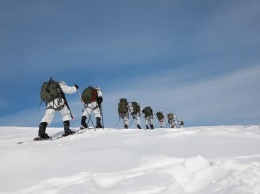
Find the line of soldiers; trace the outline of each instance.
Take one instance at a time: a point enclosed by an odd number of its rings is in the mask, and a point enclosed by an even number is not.
[[[90,118],[93,110],[96,118],[96,128],[104,128],[104,122],[102,126],[103,118],[101,104],[103,101],[103,95],[101,90],[99,87],[95,87],[89,86],[83,90],[82,94],[80,94],[78,88],[80,87],[76,84],[69,86],[63,82],[59,82],[52,80],[52,76],[49,81],[43,83],[41,88],[40,95],[41,101],[46,103],[46,107],[45,114],[41,120],[39,125],[38,136],[34,140],[48,139],[50,138],[46,131],[47,126],[49,126],[53,119],[57,110],[61,114],[64,126],[64,132],[63,136],[65,136],[75,133],[70,130],[70,121],[73,117],[70,110],[68,103],[66,99],[65,94],[72,94],[78,92],[81,100],[84,106],[82,111],[81,124],[81,128],[88,128],[88,123],[90,120],[94,126],[94,124]],[[140,105],[136,102],[132,102],[128,103],[126,98],[121,98],[118,107],[119,118],[123,118],[124,124],[124,128],[128,128],[130,126],[129,121],[129,111],[136,122],[137,128],[141,129],[141,112],[144,114],[146,126],[146,129],[154,129],[153,120],[154,113],[150,106],[141,109]],[[156,113],[158,119],[161,127],[165,127],[164,116],[167,116],[168,122],[171,126],[171,127],[176,128],[176,124],[178,124],[182,127],[184,125],[183,121],[179,121],[176,116],[172,112],[166,115],[162,114],[160,115]]]
[[[166,116],[168,123],[169,124],[171,128],[177,128],[177,124],[181,127],[183,127],[185,122],[178,120],[177,116],[173,113],[164,114],[161,110],[155,113],[153,113],[152,107],[148,106],[141,108],[139,103],[135,102],[129,102],[128,103],[127,98],[122,98],[120,99],[119,100],[118,107],[119,121],[122,117],[124,126],[125,130],[126,129],[132,124],[130,123],[129,125],[129,113],[132,115],[133,119],[132,121],[135,120],[137,128],[141,129],[141,113],[143,113],[145,120],[145,128],[148,129],[154,129],[153,118],[155,115],[157,118],[161,128],[165,128],[166,127],[165,118]]]

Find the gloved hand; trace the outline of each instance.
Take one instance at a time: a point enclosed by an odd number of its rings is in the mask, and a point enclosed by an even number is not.
[[[101,96],[97,98],[97,103],[100,104],[103,102],[103,97]]]
[[[73,85],[77,88],[75,89],[77,89],[80,87],[76,84]]]

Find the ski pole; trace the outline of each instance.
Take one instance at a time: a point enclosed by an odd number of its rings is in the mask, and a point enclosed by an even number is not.
[[[116,124],[116,128],[121,118],[119,116],[119,119]]]
[[[90,120],[92,124],[95,129],[95,126],[91,118],[91,113],[90,115],[86,108],[85,109],[87,112],[89,119],[88,117],[87,125],[87,127]]]
[[[90,103],[89,103],[92,107],[93,108],[89,107],[91,108],[90,114],[87,110],[88,104],[87,107],[84,109],[86,110],[89,117],[88,122],[89,124],[89,120],[90,120],[94,128],[96,128],[91,118],[91,114],[93,110],[95,107]]]
[[[102,108],[101,103],[99,104],[98,102],[98,104],[100,111],[102,119],[103,131],[104,129],[104,120]]]
[[[90,120],[92,124],[94,128],[95,128],[95,127],[92,120],[90,114],[87,122],[87,127]]]
[[[129,125],[129,127],[130,127],[134,119],[133,118]]]
[[[64,99],[64,103],[67,107],[69,111],[72,118],[73,120],[74,118],[74,117],[69,106],[64,93],[62,93],[63,99]]]
[[[77,89],[78,94],[82,103],[85,104],[83,101],[82,97],[79,91],[79,89]]]
[[[87,107],[85,107],[84,108],[87,112],[89,119],[88,117],[87,125],[87,127],[90,120],[91,122],[94,128],[94,126],[93,122],[91,118],[91,113],[88,112]],[[83,104],[85,106],[85,104],[80,93],[79,89],[77,89],[78,94],[81,100],[81,101]]]

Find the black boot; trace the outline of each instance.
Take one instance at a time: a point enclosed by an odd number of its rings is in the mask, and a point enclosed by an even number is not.
[[[128,125],[125,124],[124,127],[126,129],[128,129]]]
[[[45,140],[49,139],[50,139],[50,138],[46,132],[45,134],[46,128],[48,124],[47,122],[41,122],[39,126],[38,136],[42,139],[47,139]]]
[[[146,129],[149,129],[149,127],[150,126],[146,125]]]
[[[150,124],[151,129],[155,129],[154,128],[153,124]]]
[[[72,134],[75,133],[71,131],[70,128],[70,121],[65,121],[63,122],[64,126],[64,132],[63,136],[67,136]]]
[[[87,128],[88,128],[88,124],[87,126],[86,121],[87,117],[86,116],[82,116],[81,121],[82,129]]]
[[[98,117],[96,119],[96,128],[103,128],[102,124],[101,123],[101,119],[102,118]]]
[[[141,127],[138,123],[137,125],[137,128],[140,129],[141,129]]]

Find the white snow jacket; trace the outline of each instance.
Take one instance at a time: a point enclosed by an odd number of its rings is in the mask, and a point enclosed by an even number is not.
[[[97,93],[98,98],[99,97],[103,97],[103,95],[101,89],[98,87],[96,87]]]

